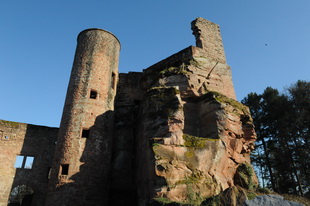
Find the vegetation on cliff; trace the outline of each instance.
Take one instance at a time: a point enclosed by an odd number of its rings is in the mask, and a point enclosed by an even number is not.
[[[215,139],[200,137],[195,136],[187,134],[183,134],[183,137],[185,141],[185,145],[186,147],[203,148],[205,145],[207,141],[216,141],[220,139]]]
[[[160,76],[165,77],[173,75],[186,75],[188,72],[187,68],[184,66],[186,65],[182,66],[182,65],[178,67],[170,67],[159,72]]]

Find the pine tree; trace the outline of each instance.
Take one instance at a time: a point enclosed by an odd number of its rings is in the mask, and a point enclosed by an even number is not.
[[[300,195],[304,195],[309,192],[310,178],[310,150],[309,146],[310,132],[310,82],[303,81],[299,81],[285,90],[285,93],[279,93],[279,91],[270,87],[266,88],[263,94],[250,93],[241,101],[245,104],[249,106],[253,117],[256,131],[258,136],[256,148],[252,156],[252,161],[255,166],[263,187],[268,187],[273,190],[280,193],[291,193]]]

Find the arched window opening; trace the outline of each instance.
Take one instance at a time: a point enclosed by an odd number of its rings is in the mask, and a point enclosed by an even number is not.
[[[8,206],[31,206],[34,193],[33,189],[30,187],[26,185],[18,185],[11,191],[8,203]]]

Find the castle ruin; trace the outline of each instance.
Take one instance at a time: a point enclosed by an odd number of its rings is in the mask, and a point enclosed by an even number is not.
[[[96,206],[109,205],[113,206],[130,205],[163,205],[169,203],[193,205],[200,205],[209,198],[236,186],[247,189],[258,182],[250,164],[250,152],[254,148],[255,134],[251,116],[247,107],[236,101],[230,68],[226,62],[219,25],[198,17],[191,25],[196,41],[196,46],[190,46],[140,72],[118,73],[118,62],[121,42],[111,33],[101,29],[90,29],[82,31],[78,36],[75,56],[61,122],[59,129],[0,120],[0,206],[14,205],[13,197],[19,185],[25,185],[32,190],[18,200],[26,205],[39,206],[80,206],[91,205]],[[248,176],[241,175],[241,171],[248,170]],[[18,158],[22,163],[17,163]]]

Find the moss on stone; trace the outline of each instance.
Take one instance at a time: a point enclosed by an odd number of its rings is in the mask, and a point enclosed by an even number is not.
[[[241,172],[249,176],[250,177],[254,176],[253,175],[253,170],[250,164],[246,163],[241,164],[239,167],[238,166],[239,172]]]
[[[175,185],[171,187],[173,187],[180,184],[186,185],[187,189],[187,198],[183,204],[187,205],[191,205],[196,206],[201,205],[201,204],[205,198],[201,196],[199,188],[200,183],[201,184],[212,184],[212,181],[206,178],[202,171],[195,169],[197,170],[193,170],[190,176],[185,177],[184,179],[177,182],[176,181]]]
[[[0,123],[3,124],[7,125],[11,127],[15,127],[15,128],[24,123],[12,122],[13,121],[0,120]]]
[[[156,155],[156,153],[158,149],[158,147],[162,144],[154,143],[152,146],[153,151]]]
[[[252,168],[250,164],[246,163],[242,163],[237,169],[236,174],[234,178],[235,183],[243,188],[250,190],[253,190],[257,185],[254,184],[252,180],[254,173]]]
[[[160,116],[164,118],[171,118],[175,113],[176,112],[182,108],[182,105],[181,105],[177,96],[181,92],[175,87],[154,87],[148,90],[148,99],[150,103],[151,109],[149,113],[152,116],[156,117]]]
[[[251,191],[247,191],[246,194],[248,199],[251,200],[256,199],[254,198],[258,195],[257,194]]]
[[[195,184],[199,182],[200,182],[201,178],[202,177],[198,177],[194,175],[196,174],[192,173],[192,175],[187,177],[184,179],[177,182],[176,185],[181,184],[187,184],[185,185]]]
[[[202,64],[204,64],[209,61],[208,60],[207,58],[202,56],[197,56],[199,57],[194,57],[191,61],[190,59],[190,63],[189,61],[190,65],[192,65],[201,69],[205,69],[205,66]]]
[[[205,146],[206,140],[206,139],[199,137],[194,136],[186,134],[183,134],[183,137],[185,141],[184,145],[187,147],[203,148]]]
[[[183,138],[185,141],[184,145],[187,147],[202,148],[204,147],[207,141],[217,141],[220,139],[215,139],[200,137],[195,136],[187,134],[183,134]]]
[[[191,158],[194,157],[194,152],[192,151],[187,151],[186,150],[185,155],[187,158]]]
[[[158,143],[153,143],[152,145],[153,147],[160,146],[160,144]]]
[[[220,102],[225,103],[226,103],[237,109],[241,110],[243,113],[247,114],[248,112],[248,107],[237,101],[224,95],[217,92],[215,92],[213,91],[208,93],[212,94],[215,99]]]
[[[186,67],[170,67],[168,68],[163,70],[159,72],[160,75],[164,77],[170,76],[173,75],[185,75],[189,72],[186,69]]]
[[[180,202],[171,201],[170,199],[169,199],[165,197],[160,197],[156,198],[153,198],[154,203],[153,203],[150,205],[157,206],[163,206],[161,205],[170,206],[186,206],[188,205]]]
[[[170,200],[167,198],[163,197],[159,197],[157,198],[153,198],[154,201],[155,199],[155,201],[164,205],[167,204],[174,202]]]
[[[193,186],[194,185],[191,184],[187,185],[188,197],[187,195],[188,199],[188,200],[187,204],[195,206],[200,206],[203,200],[200,195],[200,194],[195,192],[193,188]]]
[[[260,187],[256,188],[255,192],[261,194],[269,194],[272,192],[267,188],[263,188]]]

